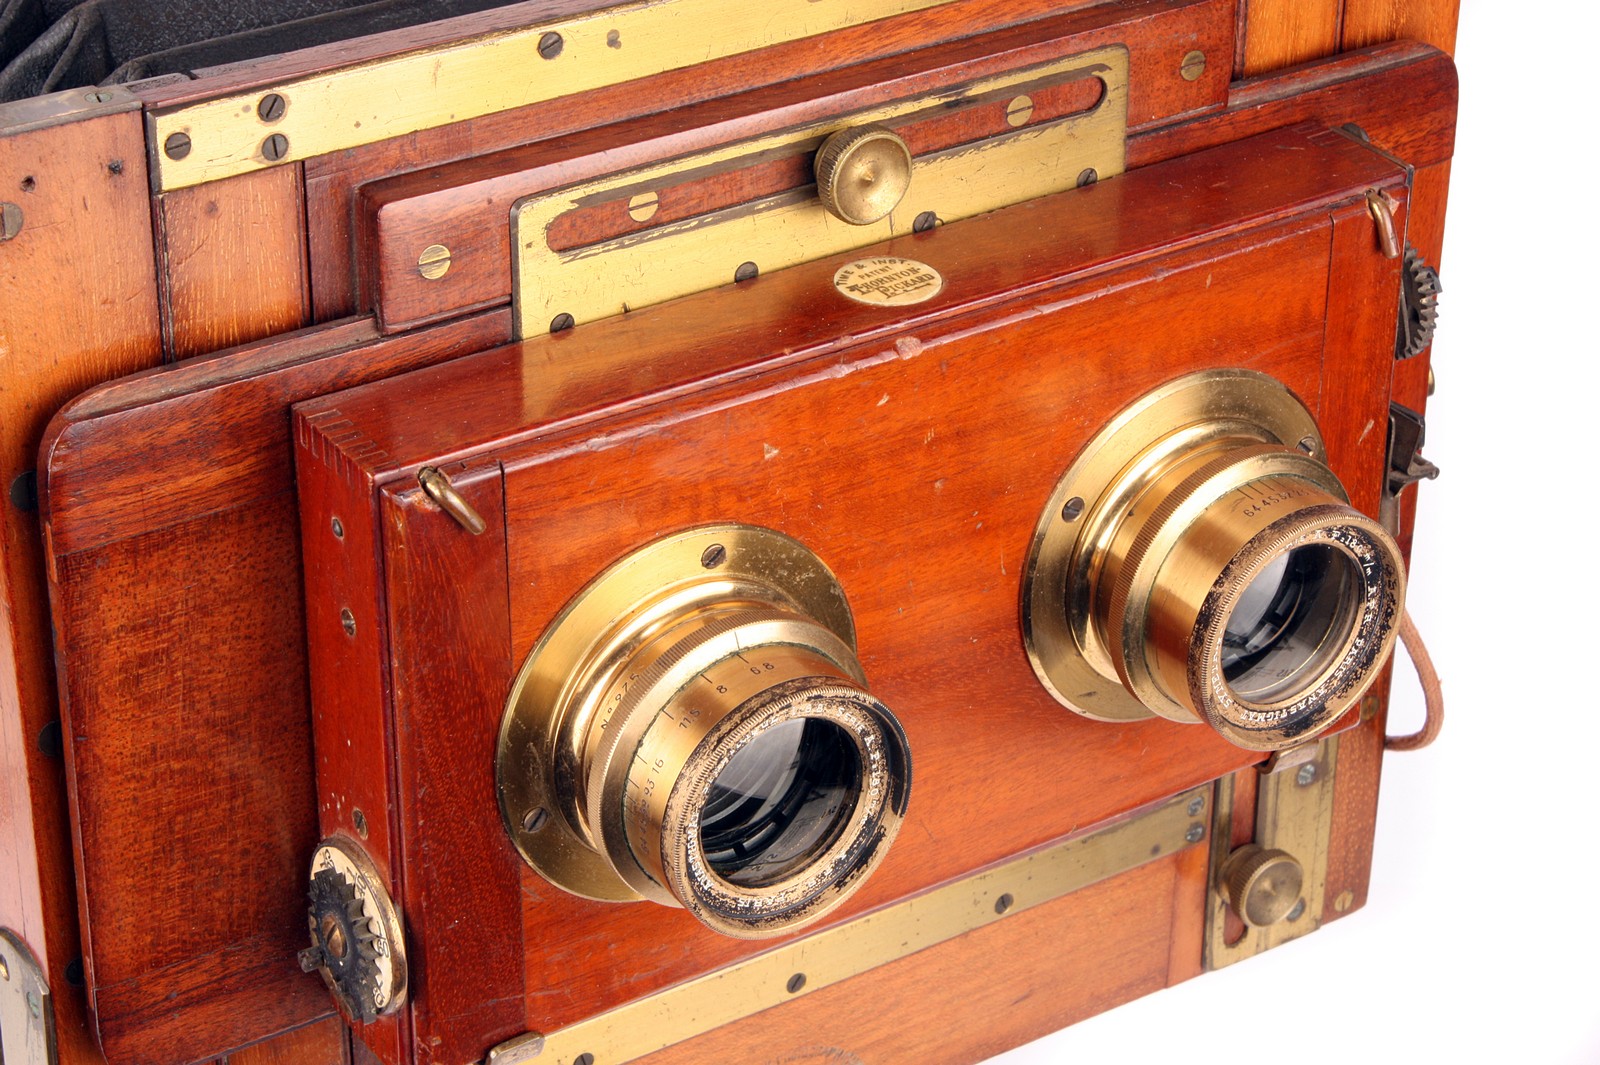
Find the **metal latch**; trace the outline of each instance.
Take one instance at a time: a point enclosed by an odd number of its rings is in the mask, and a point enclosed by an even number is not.
[[[1425,438],[1425,423],[1423,415],[1400,404],[1391,402],[1389,425],[1387,481],[1380,507],[1380,522],[1392,532],[1398,531],[1399,519],[1398,502],[1400,493],[1405,487],[1425,479],[1437,479],[1440,469],[1420,454]]]
[[[48,983],[35,957],[20,937],[8,929],[0,928],[0,1061],[7,1065],[58,1065],[52,1002]]]

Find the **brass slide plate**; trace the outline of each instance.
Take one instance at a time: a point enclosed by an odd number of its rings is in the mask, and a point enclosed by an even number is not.
[[[535,26],[494,33],[312,75],[153,114],[149,121],[156,191],[178,189],[446,125],[942,5],[949,0],[642,0]],[[259,106],[270,93],[282,99],[282,107],[265,119]],[[180,156],[165,147],[176,134],[186,139]],[[283,137],[270,160],[265,153],[268,138]]]
[[[607,1064],[629,1061],[915,953],[1196,844],[1205,837],[1210,784],[1186,792],[1098,831],[1045,847],[855,919],[794,940],[775,949],[549,1034],[529,1033],[490,1050],[484,1065],[571,1065],[583,1055]]]
[[[1283,920],[1265,928],[1246,927],[1243,937],[1230,944],[1226,939],[1227,902],[1218,875],[1230,853],[1230,828],[1233,806],[1233,777],[1219,779],[1213,816],[1210,867],[1213,881],[1207,895],[1204,961],[1207,970],[1216,970],[1317,930],[1321,923],[1328,870],[1339,737],[1335,735],[1318,742],[1315,757],[1261,777],[1258,786],[1255,843],[1265,848],[1284,850],[1298,859],[1304,868],[1302,905]]]
[[[596,320],[732,282],[739,267],[748,262],[765,272],[865,247],[911,231],[918,214],[932,212],[945,223],[1072,188],[1088,168],[1104,179],[1124,170],[1129,58],[1126,47],[1111,46],[1039,66],[979,80],[932,98],[907,100],[519,200],[513,212],[515,318],[520,338],[547,334],[557,316],[571,316],[574,325]],[[571,211],[659,192],[662,188],[772,158],[814,152],[830,132],[866,123],[894,124],[948,109],[954,101],[1006,103],[1032,90],[1097,77],[1105,88],[1095,108],[915,158],[908,192],[887,218],[869,225],[851,225],[829,214],[810,186],[573,249],[552,250],[548,237],[552,224]]]

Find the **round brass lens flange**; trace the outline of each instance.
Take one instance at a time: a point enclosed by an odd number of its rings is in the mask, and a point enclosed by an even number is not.
[[[1060,482],[1036,530],[1021,598],[1025,645],[1038,677],[1059,701],[1085,716],[1114,722],[1158,715],[1185,722],[1204,720],[1241,748],[1274,751],[1309,738],[1332,724],[1365,691],[1392,647],[1403,598],[1404,578],[1398,547],[1382,527],[1350,507],[1344,489],[1325,464],[1322,438],[1310,414],[1277,380],[1242,369],[1191,374],[1140,399],[1095,437]]]
[[[648,900],[683,907],[715,931],[747,938],[780,934],[820,918],[854,891],[883,857],[900,824],[909,792],[910,762],[904,735],[892,714],[868,692],[854,653],[854,628],[842,590],[828,568],[801,544],[771,530],[723,524],[673,535],[634,552],[603,573],[572,601],[535,647],[516,681],[503,722],[496,766],[502,814],[512,840],[528,864],[557,886],[585,897],[610,901]]]

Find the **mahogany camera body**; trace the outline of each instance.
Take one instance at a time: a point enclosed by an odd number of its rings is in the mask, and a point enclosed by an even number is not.
[[[528,3],[212,71],[0,105],[0,278],[0,462],[7,486],[0,663],[0,953],[24,998],[0,985],[0,1047],[29,1065],[475,1063],[978,1061],[1105,1009],[1296,938],[1365,904],[1420,431],[1455,108],[1453,2],[1145,0],[1059,5],[888,0],[869,15],[787,3],[758,31],[721,0],[666,0],[596,13],[590,3]],[[451,93],[498,63],[519,71],[476,106]],[[383,109],[396,84],[418,93],[402,117]]]

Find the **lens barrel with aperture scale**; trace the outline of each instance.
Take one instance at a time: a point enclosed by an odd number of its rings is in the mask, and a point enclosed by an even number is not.
[[[1035,672],[1061,703],[1102,720],[1132,720],[1154,714],[1180,721],[1206,721],[1232,742],[1250,750],[1278,750],[1310,738],[1332,725],[1365,691],[1391,651],[1403,602],[1404,572],[1398,547],[1382,527],[1350,506],[1344,489],[1323,461],[1321,437],[1310,414],[1276,380],[1246,371],[1209,371],[1176,381],[1135,403],[1093,440],[1063,478],[1036,532],[1023,599],[1024,636]]]
[[[848,897],[881,861],[901,822],[909,792],[911,758],[895,716],[868,692],[855,656],[849,611],[832,573],[797,542],[767,530],[720,525],[679,534],[636,551],[591,583],[547,632],[520,675],[503,723],[497,771],[506,826],[525,859],[551,882],[580,895],[614,901],[645,899],[684,908],[713,930],[746,939],[784,933],[818,919]]]

